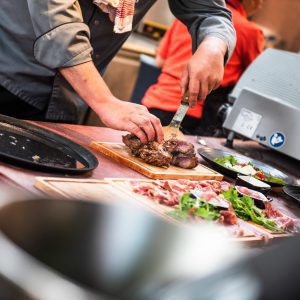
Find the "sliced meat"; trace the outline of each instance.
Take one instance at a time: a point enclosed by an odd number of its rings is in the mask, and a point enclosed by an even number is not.
[[[150,142],[146,144],[143,144],[136,136],[132,134],[128,134],[128,135],[122,137],[123,142],[130,150],[133,155],[140,158],[147,163],[160,167],[169,167],[170,164],[172,160],[172,155],[168,152],[164,150],[163,146],[156,142]]]
[[[198,161],[197,157],[194,156],[194,157],[185,156],[181,157],[174,156],[172,160],[172,164],[178,167],[186,169],[192,169],[198,166]]]
[[[173,154],[175,153],[190,154],[194,154],[195,152],[195,150],[193,144],[190,143],[182,140],[172,139],[164,142],[163,146],[165,149]]]
[[[266,216],[267,217],[272,220],[281,228],[285,230],[295,230],[295,221],[291,217],[287,216],[280,211],[280,210],[276,208],[269,202],[265,202],[265,208],[264,213]]]
[[[220,213],[224,218],[224,224],[230,225],[234,225],[238,223],[238,219],[231,205],[230,208],[227,210],[221,210]]]
[[[132,134],[129,134],[122,137],[122,139],[123,143],[129,148],[131,152],[134,156],[138,156],[139,158],[139,150],[143,145],[139,138]]]
[[[137,193],[138,194],[143,195],[148,197],[154,201],[161,203],[165,205],[175,207],[178,203],[179,198],[181,194],[181,193],[164,189],[162,185],[155,181],[151,183],[131,182],[133,192]]]
[[[161,145],[156,142],[152,142],[145,145],[139,149],[139,157],[147,163],[160,167],[169,167],[170,164],[172,160],[172,156],[169,152],[165,151]]]
[[[159,144],[156,142],[150,142],[144,145],[134,134],[129,134],[123,137],[124,144],[128,147],[133,155],[142,159],[147,163],[160,167],[167,167],[171,164],[182,168],[189,169],[195,168],[198,164],[198,161],[193,144],[185,141],[175,139],[167,140],[163,144]]]
[[[185,180],[156,180],[148,183],[137,181],[131,181],[132,191],[136,193],[147,196],[151,199],[160,203],[170,206],[177,206],[179,198],[183,193],[192,191],[192,190],[196,189],[204,193],[201,198],[207,200],[219,197],[217,196],[223,191],[221,187],[226,183],[212,180],[197,181]],[[212,186],[219,184],[219,190],[218,190]],[[232,214],[227,216],[228,220],[231,215],[233,221],[233,217]],[[231,206],[228,211],[233,211]],[[224,199],[221,200],[225,201]]]

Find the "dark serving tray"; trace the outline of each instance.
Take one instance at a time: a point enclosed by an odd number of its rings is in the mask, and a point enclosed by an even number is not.
[[[9,163],[26,168],[41,171],[56,172],[70,174],[81,174],[95,169],[98,165],[98,160],[91,152],[74,142],[51,131],[25,121],[20,120],[6,116],[0,115],[0,160]]]
[[[283,189],[284,193],[290,197],[291,198],[295,200],[300,204],[300,186],[297,186],[290,185],[283,187]]]
[[[288,184],[294,184],[294,179],[285,174],[279,170],[269,165],[265,164],[261,162],[236,153],[226,151],[219,149],[215,149],[206,147],[204,148],[198,149],[198,152],[202,158],[212,165],[214,169],[224,174],[230,176],[228,177],[236,178],[239,173],[236,171],[225,167],[221,165],[214,161],[216,157],[220,159],[224,156],[228,156],[232,155],[239,161],[243,163],[251,162],[255,166],[259,168],[264,172],[283,179]],[[274,183],[262,180],[273,187],[280,187],[283,185],[276,183]]]

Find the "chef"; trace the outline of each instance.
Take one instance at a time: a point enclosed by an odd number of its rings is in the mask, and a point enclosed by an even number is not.
[[[60,122],[78,122],[81,111],[85,108],[84,103],[88,104],[97,114],[105,125],[115,129],[128,131],[136,135],[144,142],[155,139],[161,141],[164,137],[159,119],[149,113],[145,107],[120,100],[114,97],[102,79],[102,75],[106,67],[144,15],[156,1],[152,0],[30,0],[11,0],[1,2],[0,20],[0,113],[19,118]],[[181,83],[181,88],[189,92],[190,105],[194,106],[198,99],[203,99],[222,82],[224,65],[233,51],[235,43],[235,35],[231,20],[231,14],[225,7],[224,0],[169,0],[169,6],[174,15],[188,26],[192,37],[194,54],[186,66]]]
[[[233,23],[236,31],[237,41],[235,49],[224,70],[224,77],[220,87],[213,92],[203,101],[199,101],[195,107],[187,112],[187,116],[183,120],[181,129],[184,133],[203,136],[215,136],[224,135],[223,131],[219,128],[218,111],[222,105],[228,101],[228,96],[244,72],[249,66],[262,52],[264,48],[264,37],[262,31],[255,23],[247,20],[262,8],[263,0],[226,0],[227,8],[231,11]],[[169,124],[179,106],[182,96],[179,85],[180,79],[186,63],[192,55],[192,42],[191,37],[185,25],[177,20],[174,21],[162,39],[156,52],[156,61],[157,67],[161,68],[161,72],[156,83],[149,87],[141,101],[138,99],[134,99],[148,108],[150,112],[159,117],[163,125]]]

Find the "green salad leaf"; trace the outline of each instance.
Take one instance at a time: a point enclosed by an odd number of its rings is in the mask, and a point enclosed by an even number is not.
[[[240,197],[237,190],[231,188],[227,191],[222,193],[226,200],[230,201],[237,216],[242,219],[246,221],[252,221],[257,224],[261,225],[267,229],[272,230],[270,231],[279,232],[283,230],[273,221],[267,218],[263,215],[262,210],[256,207],[253,199],[247,196]]]
[[[247,165],[251,166],[257,171],[257,175],[252,175],[257,179],[262,180],[266,182],[282,185],[286,185],[287,183],[285,180],[279,177],[274,176],[269,173],[264,172],[264,171],[259,168],[255,166],[250,162],[248,162]],[[216,157],[213,161],[223,166],[226,164],[230,163],[233,166],[238,165],[241,163],[232,155],[228,156],[224,156],[221,158]]]
[[[195,197],[193,194],[189,193],[185,193],[180,197],[179,202],[179,208],[174,211],[169,213],[171,216],[181,220],[183,219],[186,220],[192,217],[200,217],[201,219],[208,220],[214,220],[218,219],[221,215],[220,214],[216,208],[205,201]]]
[[[276,177],[270,174],[267,174],[265,173],[266,178],[263,180],[265,181],[276,184],[285,185],[287,185],[287,182],[283,179],[279,177]]]
[[[237,159],[232,155],[228,156],[223,156],[220,160],[217,156],[214,160],[214,162],[219,163],[217,164],[224,165],[225,163],[229,163],[233,166],[239,163]]]

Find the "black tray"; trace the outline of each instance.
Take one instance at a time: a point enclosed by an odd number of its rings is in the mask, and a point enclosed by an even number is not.
[[[74,142],[68,139],[48,130],[27,122],[6,116],[0,115],[0,160],[6,162],[19,166],[35,170],[71,174],[81,174],[95,169],[98,165],[98,160],[91,152]]]
[[[283,189],[284,193],[290,197],[295,200],[300,204],[300,186],[297,186],[290,185],[283,187]]]
[[[263,172],[271,174],[273,176],[281,178],[288,184],[293,184],[294,182],[293,178],[290,177],[279,170],[261,162],[247,157],[242,155],[230,152],[224,151],[220,149],[215,149],[206,147],[204,148],[198,149],[198,152],[201,156],[205,160],[211,164],[213,168],[220,172],[233,178],[236,178],[240,173],[234,170],[225,167],[215,162],[214,159],[217,158],[221,159],[224,156],[228,156],[232,155],[239,161],[243,163],[251,162],[255,166],[261,169]],[[273,187],[280,187],[284,185],[261,180]]]

